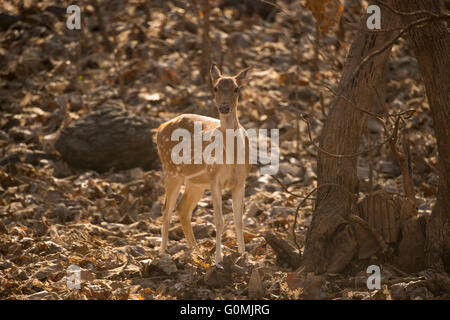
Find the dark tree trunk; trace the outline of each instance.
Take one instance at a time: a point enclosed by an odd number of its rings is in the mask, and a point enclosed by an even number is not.
[[[439,187],[437,197],[437,201],[427,226],[426,235],[426,258],[428,267],[432,267],[450,272],[450,35],[443,22],[439,21],[428,24],[424,27],[411,30],[408,34],[409,40],[419,63],[433,119],[439,155]],[[439,0],[396,0],[393,5],[397,10],[408,12],[425,9],[435,13],[439,13]],[[425,16],[423,15],[416,15],[412,17],[403,17],[403,22],[407,23]]]
[[[356,197],[350,196],[358,193],[357,158],[334,158],[319,151],[317,172],[319,188],[316,207],[308,234],[304,254],[304,262],[307,270],[318,273],[329,272],[340,272],[345,268],[357,251],[354,226],[345,218],[350,214],[356,214]],[[359,108],[375,112],[376,100],[376,94],[375,89],[381,85],[384,66],[390,54],[390,47],[363,65],[355,77],[350,79],[351,75],[365,57],[374,51],[380,48],[392,39],[394,35],[391,31],[378,33],[366,31],[366,20],[362,18],[361,25],[349,52],[340,83],[338,93],[342,91],[342,95],[354,102]],[[348,155],[357,152],[360,146],[361,138],[367,119],[367,115],[357,110],[349,104],[346,99],[341,98],[334,101],[320,139],[320,146],[331,153]],[[381,8],[382,29],[390,29],[398,26],[399,18],[386,8]],[[333,183],[344,187],[320,187],[326,183]]]

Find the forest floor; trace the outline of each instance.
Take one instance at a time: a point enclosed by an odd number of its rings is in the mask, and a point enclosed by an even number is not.
[[[202,12],[195,10],[185,1],[168,1],[165,7],[155,0],[148,16],[140,1],[105,1],[101,8],[105,23],[100,26],[92,5],[82,5],[82,31],[67,30],[64,13],[69,1],[24,1],[23,15],[12,25],[0,27],[0,299],[392,299],[446,299],[450,297],[428,272],[409,273],[389,265],[381,265],[381,289],[369,291],[366,269],[355,265],[344,274],[300,277],[294,268],[276,260],[276,254],[263,236],[269,231],[294,246],[295,241],[303,248],[314,204],[310,199],[299,209],[294,239],[292,231],[299,199],[285,192],[278,182],[255,168],[247,179],[244,224],[247,257],[241,258],[237,253],[230,192],[224,194],[225,229],[223,239],[225,259],[223,269],[214,267],[215,232],[210,194],[206,192],[193,214],[194,229],[201,252],[201,256],[192,256],[186,245],[178,218],[174,213],[170,230],[169,255],[159,256],[163,186],[160,166],[146,172],[140,168],[104,173],[73,168],[47,148],[44,140],[57,130],[63,120],[61,111],[69,99],[71,122],[101,105],[114,103],[158,124],[184,112],[218,117],[206,77],[202,77]],[[277,178],[292,192],[306,196],[316,185],[316,150],[308,137],[306,125],[298,119],[299,114],[309,114],[313,139],[318,140],[333,94],[324,85],[336,89],[355,30],[346,30],[339,49],[336,32],[331,32],[316,43],[316,21],[300,1],[279,2],[285,12],[275,13],[273,23],[255,15],[238,18],[236,9],[212,7],[210,15],[211,60],[221,63],[224,74],[233,74],[251,65],[250,81],[241,94],[239,107],[241,124],[246,128],[278,128],[280,132],[280,166]],[[383,100],[391,113],[415,108],[416,114],[405,124],[412,147],[412,162],[419,214],[430,214],[436,195],[438,176],[436,168],[437,151],[427,99],[416,60],[403,37],[395,44],[388,65]],[[384,146],[373,152],[373,190],[382,189],[394,193],[403,193],[400,170],[388,147]],[[369,190],[369,157],[361,156],[358,162],[361,196]],[[71,290],[68,275],[70,265],[79,266],[81,273],[81,288]],[[368,122],[371,142],[383,140],[382,128],[375,122]],[[0,11],[16,17],[20,12],[14,1],[1,1]],[[359,11],[343,13],[349,21],[357,22]],[[110,52],[102,35],[102,29],[109,35]]]

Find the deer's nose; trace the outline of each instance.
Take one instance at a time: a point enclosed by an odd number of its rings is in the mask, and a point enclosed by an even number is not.
[[[230,108],[228,104],[221,104],[219,107],[219,112],[223,114],[226,114],[230,112]]]

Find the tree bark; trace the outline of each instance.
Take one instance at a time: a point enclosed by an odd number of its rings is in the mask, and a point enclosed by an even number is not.
[[[439,154],[439,185],[436,203],[426,229],[426,260],[427,266],[450,272],[450,34],[442,21],[437,21],[420,28],[412,29],[408,34],[409,41],[414,51],[419,64],[427,95],[432,115]],[[393,6],[399,11],[410,12],[424,9],[439,14],[440,7],[439,0],[395,0]],[[402,17],[403,22],[408,23],[417,19],[425,17],[425,15],[415,15],[411,17]]]
[[[346,267],[357,251],[354,228],[346,218],[349,214],[356,212],[356,202],[358,191],[357,157],[349,158],[338,158],[327,155],[319,151],[317,168],[318,178],[318,193],[316,207],[308,234],[304,254],[305,269],[316,273],[331,272],[340,272]],[[320,139],[320,146],[331,153],[348,155],[357,152],[360,146],[362,134],[366,124],[367,115],[351,106],[343,96],[350,100],[360,108],[369,111],[376,112],[375,105],[376,94],[375,89],[381,85],[384,67],[390,53],[391,47],[375,56],[362,66],[356,76],[352,78],[352,74],[364,58],[393,39],[394,34],[390,32],[370,32],[366,26],[366,17],[361,20],[360,28],[350,49],[339,86],[338,93],[342,92],[341,98],[334,101]],[[399,18],[386,8],[381,8],[382,29],[390,29],[398,26]],[[343,187],[320,187],[327,183],[337,184]]]

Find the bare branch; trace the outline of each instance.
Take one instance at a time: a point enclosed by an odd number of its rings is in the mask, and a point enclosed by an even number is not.
[[[373,0],[373,2],[380,4],[388,9],[392,12],[398,15],[405,16],[413,16],[421,14],[423,14],[434,17],[439,17],[439,15],[432,12],[428,10],[419,10],[410,12],[406,12],[400,11],[394,8],[388,4],[384,1],[378,0]]]
[[[334,154],[327,151],[322,148],[315,143],[312,138],[311,133],[309,121],[301,115],[300,114],[300,118],[307,124],[308,133],[310,141],[319,151],[329,156],[336,158],[352,158],[366,153],[374,150],[385,144],[390,141],[390,140],[393,136],[397,127],[398,127],[401,117],[399,116],[396,121],[394,130],[388,138],[370,148],[351,154],[346,155],[340,154]]]
[[[345,88],[355,77],[359,72],[363,66],[367,63],[374,57],[380,54],[392,46],[400,37],[411,29],[420,26],[421,24],[425,24],[436,21],[441,20],[450,19],[450,14],[445,14],[441,15],[423,18],[414,21],[410,23],[406,26],[391,40],[387,42],[379,49],[372,52],[363,58],[359,65],[355,69],[345,83],[341,88]],[[337,101],[342,95],[343,90],[341,89],[338,93],[335,101]]]
[[[300,195],[290,192],[287,188],[275,175],[271,175],[272,178],[278,182],[285,192],[295,197],[305,199],[308,197]],[[314,200],[316,199],[314,198],[310,198]]]

